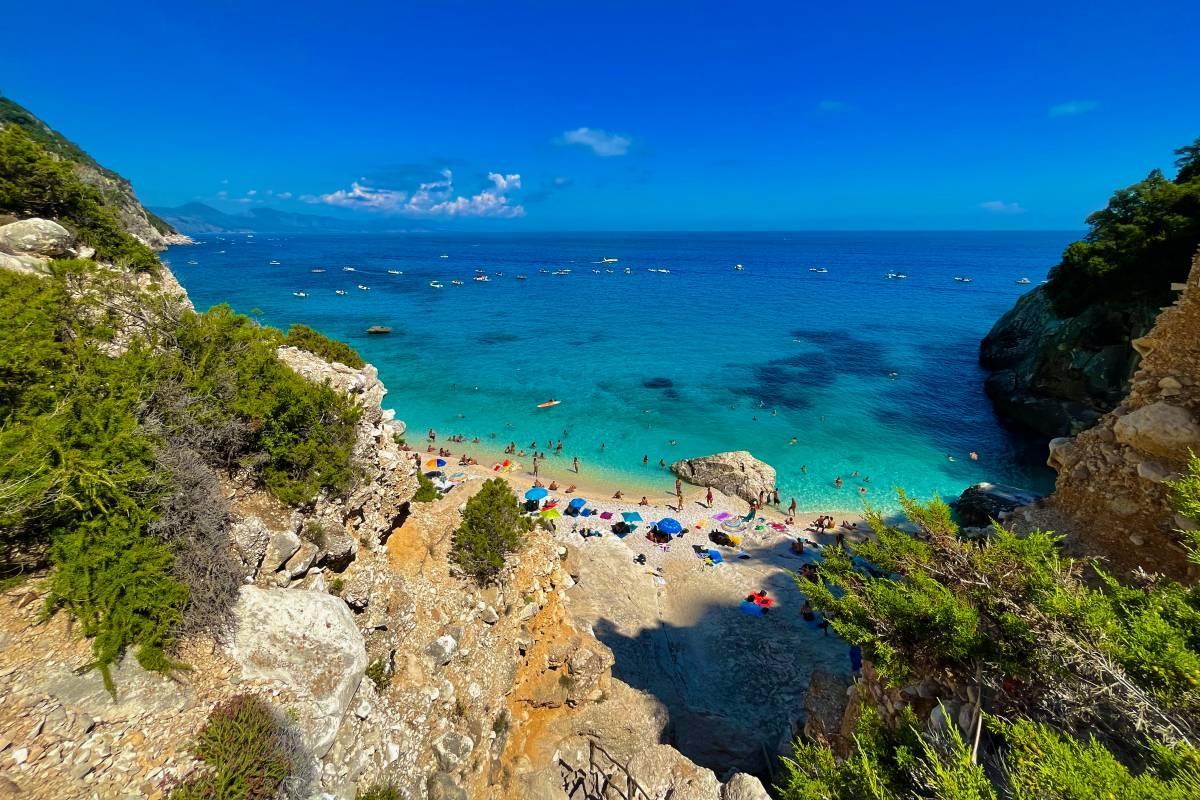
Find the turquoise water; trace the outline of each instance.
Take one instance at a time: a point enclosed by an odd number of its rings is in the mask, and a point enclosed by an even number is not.
[[[781,494],[810,510],[858,508],[861,485],[872,502],[887,506],[897,485],[921,496],[953,495],[980,479],[1048,489],[1043,443],[1019,439],[999,425],[982,390],[977,344],[998,316],[1043,277],[1076,232],[808,232],[717,234],[206,235],[201,245],[171,249],[167,259],[199,309],[223,302],[280,327],[299,321],[352,344],[377,367],[390,390],[386,403],[409,425],[413,440],[432,427],[442,436],[460,432],[495,447],[563,441],[563,462],[579,457],[584,475],[628,485],[672,485],[658,461],[746,448],[778,469]],[[392,326],[391,336],[366,336],[369,325]],[[550,410],[535,407],[552,397],[563,402]],[[471,280],[477,269],[487,272],[489,283]],[[904,272],[907,279],[885,279],[888,271]],[[542,270],[571,269],[565,276]]]

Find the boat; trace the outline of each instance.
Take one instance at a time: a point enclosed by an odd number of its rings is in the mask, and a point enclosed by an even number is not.
[[[310,270],[310,272],[315,273],[323,273],[327,271],[323,268],[314,268]]]
[[[337,289],[336,291],[335,289],[335,294],[339,296],[344,296],[348,295],[348,291],[343,289]]]
[[[363,284],[359,284],[358,283],[357,288],[363,291],[369,291],[369,287]]]
[[[438,257],[441,259],[448,259],[449,257],[448,255],[444,254],[443,254]]]
[[[601,259],[600,263],[617,263],[619,259],[615,258],[610,258],[606,257]]]
[[[503,277],[505,273],[501,272],[497,272],[493,274],[497,277]]]
[[[744,266],[740,263],[735,265],[734,269],[736,270],[734,271],[744,271]]]
[[[968,283],[972,282],[972,278],[965,276],[955,276],[954,278],[955,282]]]
[[[389,334],[393,331],[391,327],[378,325],[373,325],[367,329],[366,333],[370,335],[382,335]]]
[[[1026,277],[1022,277],[1016,281],[1017,284],[1022,285],[1027,285],[1031,284],[1031,280]]]
[[[490,282],[488,276],[484,274],[478,274],[472,279],[476,282]]]
[[[292,293],[295,297],[304,298],[308,297],[307,293],[306,293],[302,291],[297,291]]]
[[[193,260],[189,260],[187,263],[187,264],[192,265],[197,265],[198,263],[198,261]]]
[[[342,271],[347,272],[354,272],[356,271],[354,267],[347,266],[342,268]]]
[[[390,270],[387,270],[388,274],[397,275],[401,275],[404,273],[401,271],[392,269],[388,269]]]
[[[601,274],[601,270],[597,269],[592,269],[592,272],[595,274]]]
[[[270,266],[271,265],[280,265],[281,263],[280,261],[276,260],[273,260],[269,261]]]
[[[526,280],[527,278],[528,277],[523,274],[519,274],[515,276],[516,280]]]
[[[891,272],[886,273],[886,278],[891,279],[903,279],[907,278],[907,275],[903,273]]]
[[[465,285],[463,280],[456,279],[451,281],[451,284],[455,286],[461,286]],[[441,288],[440,286],[437,288]]]
[[[555,399],[554,399],[538,404],[536,408],[547,408],[552,407],[558,405],[562,401]]]
[[[811,267],[808,271],[815,273],[822,273],[820,274],[828,273],[828,269],[823,267]]]
[[[632,274],[632,269],[628,267],[627,266],[624,270],[625,274]]]
[[[544,274],[546,274],[550,271],[544,268],[539,268],[539,273]]]
[[[604,271],[608,274],[613,274],[615,270],[611,269],[607,269]]]
[[[430,282],[429,287],[438,289],[444,288],[444,285],[440,282],[435,280]]]

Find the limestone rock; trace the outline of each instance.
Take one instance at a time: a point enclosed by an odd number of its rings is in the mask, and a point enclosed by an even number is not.
[[[759,779],[746,773],[736,773],[725,785],[722,790],[721,800],[771,800],[769,794]]]
[[[17,255],[0,252],[0,269],[21,273],[37,275],[48,275],[50,271],[49,260],[27,255]]]
[[[671,471],[680,478],[696,486],[710,486],[726,494],[740,497],[748,502],[757,502],[760,492],[771,493],[776,487],[776,472],[771,466],[755,458],[747,451],[730,451],[699,458],[679,460],[671,465]]]
[[[235,522],[230,528],[229,533],[238,554],[251,575],[256,573],[267,551],[268,543],[270,539],[270,531],[262,520],[255,516],[250,516]]]
[[[427,786],[429,800],[467,800],[468,796],[466,792],[454,779],[449,773],[439,772],[430,777]]]
[[[320,566],[325,567],[335,572],[342,572],[352,563],[357,552],[357,542],[351,537],[339,532],[326,534],[324,546],[317,562]]]
[[[367,667],[367,657],[363,638],[345,604],[332,595],[315,592],[287,590],[268,590],[244,585],[234,611],[238,631],[228,647],[231,656],[241,665],[243,681],[280,685],[296,697],[288,706],[297,713],[306,743],[318,759],[327,752],[352,701]]]
[[[426,653],[432,657],[438,664],[443,665],[448,664],[458,649],[458,642],[452,635],[443,635],[430,644],[426,649]]]
[[[267,572],[274,572],[284,565],[300,548],[301,543],[298,535],[290,531],[284,531],[271,534],[262,562],[262,569]]]
[[[70,255],[74,237],[65,227],[53,221],[37,218],[31,218],[0,226],[0,250],[17,255],[23,254],[48,258],[56,258]]]
[[[298,549],[286,562],[283,570],[293,579],[302,577],[312,565],[320,550],[316,544],[306,541],[301,543]]]
[[[1185,459],[1189,448],[1200,451],[1200,426],[1190,412],[1182,407],[1159,401],[1137,409],[1117,419],[1113,429],[1118,441],[1147,454],[1160,456],[1171,460],[1180,461]]]
[[[441,736],[434,744],[434,751],[443,770],[450,771],[462,764],[474,749],[474,742],[470,736],[457,731],[451,730]]]

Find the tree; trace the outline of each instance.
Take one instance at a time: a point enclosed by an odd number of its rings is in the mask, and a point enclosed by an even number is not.
[[[532,523],[522,512],[518,499],[504,480],[495,478],[484,482],[479,492],[468,500],[463,515],[463,519],[454,536],[451,559],[467,573],[481,583],[496,576],[504,566],[505,557],[521,547]]]

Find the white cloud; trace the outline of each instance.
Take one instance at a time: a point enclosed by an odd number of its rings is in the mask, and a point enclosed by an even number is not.
[[[278,199],[282,199],[286,200],[292,198],[293,194],[289,190],[284,192],[280,192],[275,195]]]
[[[1008,202],[1000,200],[992,200],[980,203],[978,207],[992,213],[1010,215],[1026,213],[1024,208],[1019,202]]]
[[[253,197],[257,194],[257,190],[253,189],[251,189],[246,192],[246,196],[249,197]]]
[[[560,141],[565,144],[578,144],[591,148],[596,155],[604,157],[619,156],[625,155],[632,142],[630,138],[626,136],[607,132],[603,130],[583,127],[562,134]]]
[[[413,192],[373,187],[363,180],[353,182],[350,189],[344,189],[318,196],[305,195],[300,198],[303,202],[316,203],[388,213],[406,214],[416,216],[487,217],[509,218],[525,216],[525,208],[518,203],[512,203],[506,193],[521,188],[521,176],[517,174],[488,173],[487,177],[491,185],[468,197],[455,194],[452,171],[444,168],[439,179],[420,184]]]
[[[1072,101],[1058,104],[1051,107],[1048,112],[1048,117],[1053,117],[1071,116],[1090,112],[1096,110],[1100,104],[1096,101],[1090,100],[1083,100],[1079,101]]]

